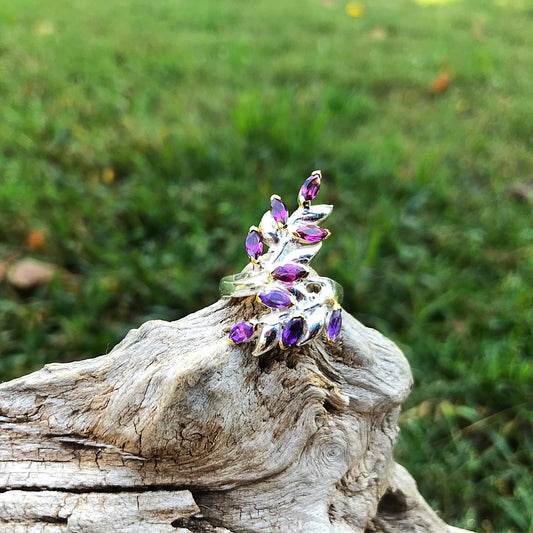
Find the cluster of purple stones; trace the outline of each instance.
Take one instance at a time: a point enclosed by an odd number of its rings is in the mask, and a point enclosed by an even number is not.
[[[289,263],[276,266],[269,274],[272,279],[289,287],[294,283],[304,279],[309,276],[309,271],[305,266],[295,263]],[[284,323],[279,345],[284,349],[297,344],[304,334],[305,326],[305,317],[295,314]],[[320,242],[330,236],[329,231],[320,227],[316,224],[303,224],[293,229],[292,235],[287,233],[287,238],[293,239],[301,245]],[[270,309],[283,310],[291,308],[294,304],[293,298],[287,289],[274,288],[259,293],[256,298]],[[317,171],[307,178],[300,190],[298,200],[301,208],[308,208],[311,201],[315,199],[319,191],[321,183],[321,174]],[[260,263],[264,248],[264,243],[260,228],[252,227],[247,236],[245,244],[245,249],[252,263],[256,264]],[[248,321],[237,323],[230,331],[229,340],[233,343],[238,344],[253,338],[258,324]],[[273,195],[271,199],[271,215],[279,229],[286,229],[289,221],[289,212],[279,196]],[[342,322],[342,318],[340,306],[335,306],[329,315],[326,333],[328,341],[332,342],[336,340],[340,332]]]

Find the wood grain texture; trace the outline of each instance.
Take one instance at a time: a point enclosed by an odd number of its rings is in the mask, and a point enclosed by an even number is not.
[[[19,531],[105,531],[112,522],[119,531],[154,531],[313,532],[406,532],[449,533],[454,530],[439,519],[422,499],[408,473],[392,461],[400,407],[413,386],[409,366],[399,348],[379,333],[365,327],[345,312],[341,339],[333,346],[318,340],[313,344],[285,351],[275,350],[259,358],[252,356],[253,343],[230,347],[226,335],[233,324],[261,312],[251,298],[243,300],[222,300],[177,322],[150,321],[131,333],[109,353],[98,358],[67,364],[52,364],[35,373],[0,385],[0,527],[24,527]]]

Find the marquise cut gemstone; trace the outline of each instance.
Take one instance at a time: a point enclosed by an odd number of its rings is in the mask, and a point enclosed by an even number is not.
[[[260,234],[257,230],[253,229],[249,231],[249,232],[246,238],[245,245],[246,251],[248,255],[251,259],[257,260],[261,255],[263,251],[263,245],[262,238]]]
[[[271,201],[271,212],[274,219],[279,225],[284,226],[287,224],[288,218],[288,211],[284,203],[278,198],[274,197]]]
[[[321,182],[320,176],[316,175],[312,175],[306,179],[300,190],[300,196],[306,201],[310,201],[314,199],[317,195],[319,191]]]
[[[284,309],[290,306],[292,302],[290,295],[286,291],[275,289],[258,294],[260,301],[266,305],[271,308],[280,309]]]
[[[276,267],[271,274],[274,279],[287,283],[290,283],[304,278],[308,276],[308,272],[305,268],[300,265],[296,264],[287,264]]]
[[[283,347],[288,347],[293,345],[297,343],[301,337],[303,333],[304,327],[304,319],[301,317],[295,317],[288,321],[283,330],[282,335],[282,343]]]
[[[328,336],[329,340],[334,341],[336,340],[340,332],[341,327],[342,323],[341,309],[337,309],[332,312],[328,325]]]
[[[241,343],[251,338],[254,333],[254,328],[253,324],[247,321],[245,321],[237,324],[232,328],[229,335],[229,339],[236,344]]]
[[[326,238],[330,235],[329,231],[315,225],[307,225],[298,227],[294,233],[295,236],[304,241],[309,242],[318,242]]]

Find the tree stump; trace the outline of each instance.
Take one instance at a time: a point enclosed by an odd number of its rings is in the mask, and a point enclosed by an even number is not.
[[[253,298],[222,300],[177,322],[151,321],[132,331],[109,354],[80,362],[47,365],[40,371],[0,385],[0,531],[79,532],[326,532],[389,533],[410,532],[445,533],[461,531],[445,524],[426,504],[406,470],[395,463],[392,456],[400,407],[413,386],[410,368],[399,348],[376,331],[365,327],[345,312],[342,334],[335,346],[320,341],[285,351],[277,349],[254,358],[251,344],[232,346],[226,341],[230,326],[257,314]]]

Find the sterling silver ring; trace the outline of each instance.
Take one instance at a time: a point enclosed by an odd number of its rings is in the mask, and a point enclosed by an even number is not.
[[[308,265],[322,246],[324,240],[330,236],[330,232],[318,225],[332,213],[333,205],[310,205],[318,194],[322,179],[321,171],[317,170],[308,177],[300,189],[298,196],[299,207],[289,216],[288,209],[277,194],[270,197],[271,207],[263,216],[258,227],[252,225],[246,238],[245,247],[251,262],[240,273],[222,278],[220,282],[220,292],[223,297],[246,297],[255,295],[257,300],[263,304],[266,312],[261,317],[238,323],[231,329],[228,339],[231,344],[238,344],[257,338],[254,355],[260,355],[278,345],[283,349],[303,345],[322,335],[329,342],[335,342],[340,333],[342,321],[341,305],[343,294],[342,286],[333,280],[320,276]],[[265,245],[269,250],[264,253]]]

